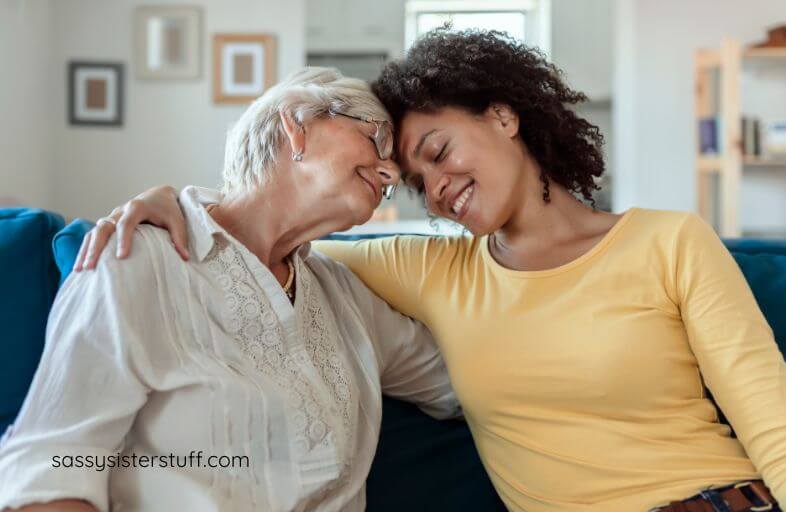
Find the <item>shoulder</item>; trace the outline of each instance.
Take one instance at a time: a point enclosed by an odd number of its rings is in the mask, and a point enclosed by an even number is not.
[[[339,278],[344,278],[353,275],[347,266],[341,262],[334,259],[320,250],[319,245],[315,243],[312,249],[304,260],[309,269],[319,277],[323,275],[327,275]]]
[[[179,258],[165,230],[149,225],[141,225],[135,229],[132,241],[132,249],[128,257],[121,260],[116,257],[118,238],[116,234],[112,234],[98,259],[95,269],[71,273],[63,287],[87,287],[100,283],[110,284],[121,287],[117,291],[129,292],[128,295],[154,287],[163,274],[167,273],[167,267],[176,262]]]
[[[672,273],[679,274],[685,270],[687,261],[699,261],[702,257],[710,254],[721,255],[728,252],[725,246],[712,227],[702,218],[693,212],[639,209],[636,213],[633,229],[629,230],[633,237],[639,237],[643,244],[638,246],[641,253],[646,252],[650,257],[645,259],[651,260],[654,255],[666,262]],[[639,233],[647,233],[641,237]]]
[[[131,254],[124,260],[119,260],[115,257],[118,241],[117,235],[113,234],[108,243],[98,264],[124,274],[138,274],[143,272],[152,273],[157,273],[162,270],[161,265],[170,262],[181,261],[172,245],[168,232],[163,229],[150,225],[145,224],[136,227],[133,237]]]
[[[638,233],[646,233],[661,240],[677,243],[686,237],[715,235],[712,227],[698,215],[692,212],[636,208],[631,219],[633,230]]]
[[[633,208],[633,222],[635,223],[647,225],[653,228],[668,230],[679,230],[681,226],[687,222],[694,222],[702,219],[694,213],[683,211],[642,208]]]

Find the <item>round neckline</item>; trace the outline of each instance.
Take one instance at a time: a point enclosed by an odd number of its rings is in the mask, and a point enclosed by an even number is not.
[[[610,228],[598,242],[587,251],[576,258],[568,262],[553,268],[538,270],[516,270],[504,266],[496,260],[494,258],[489,249],[489,235],[484,235],[481,239],[480,243],[481,247],[481,253],[487,265],[495,271],[510,277],[521,278],[534,278],[549,277],[566,272],[580,265],[593,258],[607,246],[638,209],[636,208],[631,208],[624,212],[614,225]]]

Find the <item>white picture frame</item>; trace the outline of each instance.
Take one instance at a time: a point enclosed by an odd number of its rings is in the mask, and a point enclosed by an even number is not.
[[[198,79],[201,73],[202,47],[202,10],[199,6],[163,5],[159,6],[141,6],[135,9],[135,60],[136,78],[146,80],[173,80]]]
[[[277,55],[276,40],[274,34],[214,34],[213,39],[213,99],[215,104],[246,104],[252,102],[277,82]]]

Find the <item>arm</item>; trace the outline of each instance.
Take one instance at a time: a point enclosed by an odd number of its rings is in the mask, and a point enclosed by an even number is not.
[[[109,464],[101,464],[119,451],[138,411],[146,401],[148,389],[138,371],[150,365],[142,355],[143,347],[148,342],[160,345],[155,338],[162,320],[156,314],[158,304],[150,265],[146,265],[147,252],[142,246],[128,263],[121,264],[112,258],[103,258],[95,272],[71,275],[58,294],[48,320],[45,348],[37,371],[20,412],[0,446],[0,508],[30,506],[32,510],[72,510],[89,509],[108,510]],[[83,469],[65,467],[65,456],[82,456]]]
[[[686,218],[675,247],[676,288],[681,312],[691,347],[697,359],[705,382],[732,425],[749,456],[778,501],[786,506],[786,364],[775,342],[772,331],[762,314],[750,289],[735,261],[709,226],[695,215]]]
[[[345,292],[360,313],[367,328],[379,364],[382,392],[387,395],[414,403],[431,416],[441,419],[461,416],[461,409],[452,387],[446,366],[432,335],[424,325],[398,312],[377,296],[343,265],[327,259],[327,264]]]
[[[425,286],[428,276],[443,252],[448,238],[417,236],[392,236],[355,242],[337,241],[315,241],[312,246],[332,259],[345,264],[369,288],[397,311],[428,324],[423,291],[433,291],[432,287]]]

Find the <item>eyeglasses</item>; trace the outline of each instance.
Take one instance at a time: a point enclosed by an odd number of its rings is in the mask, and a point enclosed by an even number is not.
[[[338,115],[364,122],[373,124],[375,127],[375,132],[372,138],[376,148],[379,158],[384,161],[392,158],[393,148],[393,133],[391,123],[385,120],[379,120],[369,117],[362,117],[343,113],[332,109],[328,112],[332,115]],[[387,199],[391,199],[396,189],[396,184],[391,185],[385,185],[383,189],[383,196]]]

